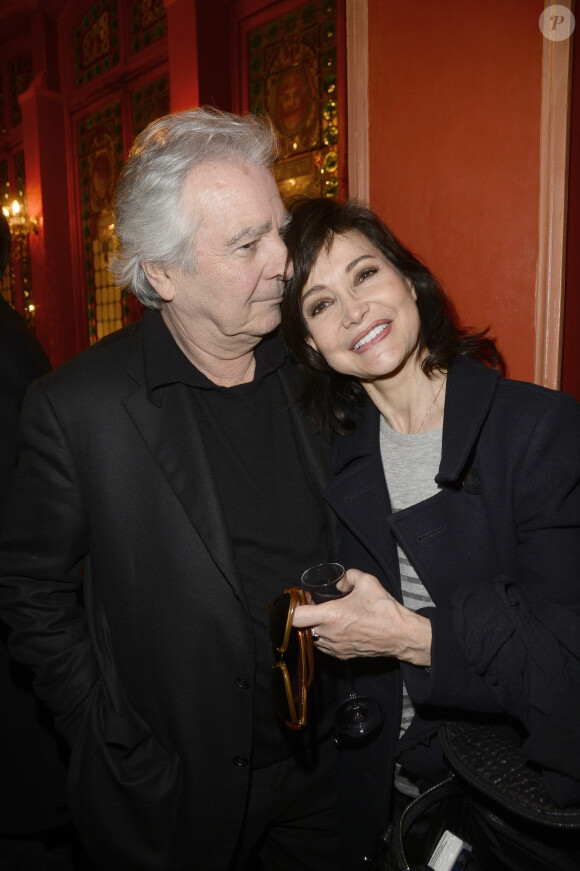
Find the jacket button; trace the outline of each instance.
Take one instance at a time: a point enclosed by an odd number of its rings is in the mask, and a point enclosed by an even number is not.
[[[244,689],[248,689],[249,687],[249,682],[245,679],[239,677],[235,679],[235,685],[239,688]]]
[[[244,767],[244,766],[248,765],[248,760],[246,757],[240,756],[235,756],[233,760],[234,764],[235,764],[240,767]]]

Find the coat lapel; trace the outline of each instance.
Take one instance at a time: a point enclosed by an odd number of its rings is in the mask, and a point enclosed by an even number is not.
[[[330,456],[330,447],[321,436],[317,436],[314,431],[314,425],[304,416],[301,403],[296,401],[300,393],[300,379],[296,368],[290,370],[286,367],[281,367],[278,371],[278,375],[292,423],[294,433],[307,481],[311,484],[314,495],[322,502],[322,507],[326,514],[327,530],[327,547],[330,554],[337,555],[339,533],[337,520],[333,512],[329,510],[328,503],[321,498],[328,480],[330,472],[329,464]]]
[[[439,485],[455,481],[465,472],[468,461],[492,404],[500,375],[498,371],[469,361],[456,361],[449,369],[444,421],[441,464],[435,480]]]
[[[327,488],[325,496],[342,521],[364,544],[387,575],[391,592],[396,592],[400,587],[397,556],[394,541],[389,531],[388,521],[391,510],[380,454],[379,441],[379,416],[376,408],[369,401],[365,406],[365,411],[355,435],[339,438],[336,445],[333,467],[335,476]]]
[[[216,564],[238,595],[241,595],[233,549],[230,542],[219,498],[199,428],[186,387],[177,383],[164,390],[162,401],[159,407],[150,401],[145,388],[142,358],[139,349],[133,356],[128,369],[129,373],[138,383],[136,389],[124,398],[124,406],[144,441],[154,461],[158,466]]]

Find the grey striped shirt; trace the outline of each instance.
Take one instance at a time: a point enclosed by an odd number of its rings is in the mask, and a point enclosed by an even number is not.
[[[442,429],[416,434],[403,434],[393,430],[381,417],[380,436],[381,456],[393,513],[425,500],[438,492],[438,486],[434,480],[440,464],[442,437]],[[397,545],[402,589],[403,603],[410,611],[434,604],[401,547]],[[403,684],[402,714],[400,736],[406,731],[414,716],[414,706]],[[408,779],[397,764],[395,774],[395,785],[398,790],[408,795],[418,795],[417,786]]]

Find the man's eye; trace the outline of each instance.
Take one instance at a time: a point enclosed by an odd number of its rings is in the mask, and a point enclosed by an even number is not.
[[[239,250],[251,250],[256,247],[257,241],[258,240],[253,240],[251,241],[246,243],[242,245],[241,245]]]

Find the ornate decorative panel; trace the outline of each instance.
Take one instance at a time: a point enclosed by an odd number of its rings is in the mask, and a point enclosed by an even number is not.
[[[8,168],[8,164],[7,160],[0,160],[0,206],[9,205],[10,199],[10,188]]]
[[[163,0],[135,0],[131,3],[130,16],[131,39],[130,44],[131,52],[136,53],[167,34],[167,25],[166,14]]]
[[[0,279],[0,293],[10,305],[15,306],[15,279],[13,267],[11,260],[9,260],[8,264],[3,276]],[[6,159],[0,162],[0,179],[1,205],[9,201],[10,195],[10,186],[8,178],[8,165]]]
[[[27,90],[32,80],[33,75],[32,56],[27,53],[11,61],[9,67],[10,93],[10,120],[13,127],[19,125],[22,121],[21,109],[18,100],[19,95]]]
[[[34,303],[31,285],[31,272],[29,242],[28,236],[12,232],[11,258],[4,276],[0,281],[0,290],[5,299],[15,308],[22,313],[29,326],[34,327]],[[26,210],[27,204],[25,174],[24,151],[14,152],[13,159],[13,173],[14,185],[11,184],[8,162],[4,161],[0,162],[0,177],[1,205],[10,206],[12,200],[17,198]]]
[[[122,164],[122,126],[120,101],[116,101],[77,122],[77,137],[80,175],[81,199],[81,221],[83,237],[83,250],[89,339],[92,343],[122,326],[129,318],[129,307],[120,290],[115,286],[107,265],[108,254],[113,243],[113,221],[112,210],[115,184]]]
[[[96,0],[84,16],[74,31],[75,85],[79,87],[93,80],[119,63],[119,44],[117,4],[116,0]]]
[[[28,236],[19,240],[16,244],[16,251],[13,244],[13,251],[19,260],[20,270],[20,281],[22,297],[22,308],[25,319],[31,327],[34,323],[34,302],[32,293],[29,243]],[[20,201],[27,211],[27,206],[24,151],[14,153],[14,169],[17,195]]]
[[[170,109],[169,75],[167,74],[131,92],[131,104],[133,127],[133,135],[135,136],[140,132],[152,121],[168,113]]]
[[[339,162],[345,158],[339,152],[339,126],[342,122],[339,111],[337,65],[337,17],[336,0],[318,0],[303,5],[248,32],[248,63],[249,109],[256,114],[264,112],[270,116],[282,138],[283,146],[282,156],[274,169],[283,200],[295,195],[303,195],[336,197],[340,192]]]
[[[3,276],[0,280],[0,293],[5,300],[13,307],[15,307],[15,277],[11,261],[9,261]]]

